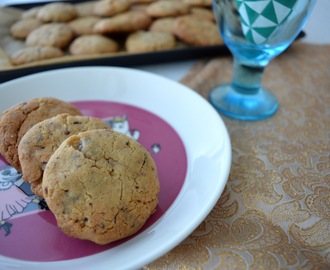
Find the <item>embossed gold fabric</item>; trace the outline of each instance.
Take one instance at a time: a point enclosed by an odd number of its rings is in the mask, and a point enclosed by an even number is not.
[[[149,269],[330,269],[330,46],[310,45],[296,42],[288,51],[273,60],[266,69],[263,84],[278,96],[280,106],[275,116],[262,121],[250,122],[235,120],[223,117],[231,137],[233,158],[230,176],[221,198],[208,216],[193,233],[179,245],[163,257],[144,268]],[[219,83],[229,81],[232,73],[232,57],[223,57],[198,62],[182,81],[205,97],[213,87]]]

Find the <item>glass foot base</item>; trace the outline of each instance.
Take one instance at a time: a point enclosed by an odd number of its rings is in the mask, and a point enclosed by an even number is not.
[[[278,102],[276,96],[264,89],[260,89],[257,93],[253,94],[244,94],[236,91],[232,88],[231,84],[224,84],[214,88],[209,95],[209,99],[212,105],[221,113],[229,117],[242,120],[259,120],[264,119],[273,115],[276,111],[278,107]]]

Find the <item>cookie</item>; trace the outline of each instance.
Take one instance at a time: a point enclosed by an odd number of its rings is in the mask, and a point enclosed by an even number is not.
[[[22,20],[23,19],[30,18],[36,18],[39,11],[41,7],[37,6],[39,7],[34,7],[23,11],[21,15]]]
[[[161,32],[172,33],[172,29],[175,21],[175,17],[166,17],[164,18],[160,18],[153,21],[149,28],[150,32],[151,31]]]
[[[39,122],[62,113],[67,113],[71,115],[82,115],[78,108],[69,103],[56,99],[43,97],[45,98],[37,98],[29,100],[13,106],[0,115],[0,153],[10,165],[14,167],[17,171],[21,172],[21,168],[18,155],[18,146],[21,139],[30,128]]]
[[[97,129],[110,129],[110,126],[100,119],[99,118],[77,115],[73,116],[68,114],[61,114],[42,121],[36,124],[24,134],[18,146],[18,152],[24,181],[25,181],[31,184],[31,189],[38,197],[43,197],[42,188],[42,179],[44,170],[50,157],[63,141],[69,137],[80,132]]]
[[[127,39],[125,44],[127,52],[134,53],[150,52],[154,51],[167,50],[175,48],[176,44],[175,37],[171,33],[161,32],[141,31],[137,31],[137,32],[130,34]]]
[[[27,19],[22,19],[13,24],[10,28],[10,32],[12,36],[18,39],[25,39],[28,35],[31,32],[35,29],[39,27],[42,23],[38,20],[34,18],[25,18]]]
[[[146,14],[146,13],[142,11],[132,10],[133,11],[128,11],[112,17],[108,18],[101,19],[94,27],[94,32],[99,34],[116,33],[126,33],[146,29],[149,27],[152,22],[151,17]]]
[[[132,4],[149,4],[158,0],[128,0],[130,3],[130,4],[134,5]]]
[[[192,15],[179,16],[181,17],[176,18],[173,28],[173,34],[181,40],[185,42],[190,45],[199,46],[209,46],[214,45],[223,44],[222,38],[220,36],[217,25],[213,22],[207,19],[203,19]]]
[[[94,16],[83,16],[85,17],[80,17],[68,23],[68,24],[73,31],[76,36],[89,34],[93,34],[93,30],[94,26],[100,19],[100,17]]]
[[[95,2],[96,1],[88,1],[86,2],[79,2],[75,4],[75,7],[78,13],[78,17],[91,16],[93,16],[93,10]]]
[[[208,19],[212,21],[215,21],[215,17],[213,11],[210,9],[205,8],[201,7],[193,7],[190,9],[190,13],[195,16],[200,17],[198,18]]]
[[[17,65],[21,65],[47,59],[50,59],[63,56],[64,54],[59,48],[51,47],[29,47],[19,50],[12,55],[11,56],[11,60],[12,64]]]
[[[77,38],[72,42],[69,48],[70,53],[73,55],[94,55],[108,53],[112,53],[118,51],[119,47],[118,43],[112,39],[98,34],[94,34],[92,35],[84,35]]]
[[[67,24],[61,23],[48,23],[50,24],[45,24],[32,31],[27,37],[26,42],[27,46],[43,46],[52,47],[65,48],[72,40],[74,35],[72,30]]]
[[[185,3],[191,6],[196,6],[207,7],[211,7],[212,5],[212,0],[181,0]]]
[[[56,3],[51,3],[43,5],[39,10],[36,15],[37,19],[45,23],[52,22],[67,22],[72,20],[78,16],[78,13],[74,5],[73,5],[69,3],[59,2],[54,2]]]
[[[148,151],[136,141],[121,133],[111,130],[91,130],[74,135],[65,140],[50,158],[45,170],[42,184],[44,196],[48,206],[55,216],[59,227],[64,233],[72,237],[89,240],[102,245],[130,236],[140,230],[150,216],[155,210],[158,203],[159,184],[156,166]]]
[[[147,14],[152,17],[164,17],[175,16],[184,15],[188,13],[189,11],[189,6],[186,4],[182,2],[178,1],[172,1],[160,0],[150,4],[146,10]]]
[[[113,16],[128,10],[130,6],[130,4],[129,0],[100,0],[95,3],[93,7],[93,14],[98,16],[107,17]]]

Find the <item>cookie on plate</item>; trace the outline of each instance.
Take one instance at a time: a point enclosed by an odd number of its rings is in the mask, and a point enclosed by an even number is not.
[[[50,158],[45,170],[42,184],[44,197],[48,206],[55,216],[59,227],[64,233],[72,237],[83,239],[87,239],[102,245],[130,236],[140,230],[150,216],[155,210],[158,203],[159,183],[156,166],[149,152],[137,142],[124,134],[111,130],[91,130],[74,135],[65,140]]]
[[[161,32],[172,33],[173,30],[172,29],[175,21],[175,17],[167,17],[163,18],[155,19],[150,26],[149,29],[151,31]]]
[[[119,47],[118,43],[114,40],[105,36],[97,34],[93,34],[91,35],[83,35],[76,38],[70,45],[69,50],[72,55],[96,55],[100,54],[117,52],[119,48]]]
[[[78,16],[78,13],[74,5],[73,5],[69,3],[59,2],[54,2],[56,3],[52,3],[46,4],[39,9],[36,16],[37,19],[45,23],[52,22],[67,22],[72,20]]]
[[[190,45],[199,46],[209,46],[214,45],[223,44],[223,42],[217,27],[216,24],[208,19],[204,19],[197,17],[193,15],[187,15],[181,16],[176,18],[173,28],[173,34],[183,41]]]
[[[10,32],[12,36],[18,39],[25,39],[29,34],[31,32],[35,29],[39,27],[42,23],[38,20],[34,18],[25,18],[27,19],[22,19],[14,23],[10,28]]]
[[[94,16],[83,16],[85,17],[80,17],[68,23],[68,24],[71,28],[76,36],[90,34],[94,34],[93,29],[95,25],[100,19],[100,17]]]
[[[156,51],[173,49],[176,45],[176,39],[171,33],[161,32],[142,31],[138,31],[129,35],[126,41],[126,50],[131,53],[139,53]]]
[[[74,35],[72,30],[67,24],[63,23],[51,23],[47,24],[44,24],[34,30],[27,36],[26,43],[29,46],[43,46],[52,47],[65,48],[72,40]]]
[[[161,0],[153,3],[149,5],[146,11],[149,16],[156,17],[164,17],[175,16],[184,15],[188,13],[189,13],[189,6],[186,4],[182,2],[178,1],[171,1]]]
[[[85,116],[64,114],[60,114],[54,117],[41,121],[28,130],[21,140],[18,147],[18,152],[24,181],[25,181],[31,184],[31,189],[38,197],[43,197],[42,188],[42,179],[44,170],[50,157],[65,139],[80,132],[97,129],[110,129],[110,126],[102,120],[98,118]]]
[[[95,3],[93,7],[93,14],[98,16],[107,17],[113,16],[128,10],[130,6],[130,2],[127,0],[102,0],[95,2]]]
[[[133,32],[139,30],[147,29],[151,25],[152,21],[151,17],[146,14],[146,13],[142,11],[132,10],[133,11],[128,11],[112,17],[108,18],[101,19],[94,27],[94,32],[99,34],[116,33],[124,33]]]
[[[45,98],[36,98],[18,104],[11,107],[0,115],[0,153],[10,165],[14,167],[17,171],[21,172],[21,168],[18,153],[18,146],[22,138],[29,129],[39,122],[62,113],[67,113],[71,115],[81,115],[80,110],[71,104],[67,102],[52,98]]]
[[[11,60],[12,64],[17,65],[21,65],[31,63],[37,61],[43,60],[50,59],[63,56],[64,54],[61,49],[54,47],[28,47],[19,50],[12,55],[11,56]]]

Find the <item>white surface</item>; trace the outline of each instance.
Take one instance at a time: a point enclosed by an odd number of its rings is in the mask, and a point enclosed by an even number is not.
[[[106,100],[120,102],[144,108],[156,114],[169,123],[177,132],[185,145],[188,161],[187,175],[182,190],[168,211],[153,225],[130,240],[116,247],[101,253],[79,259],[53,263],[37,263],[20,261],[0,256],[0,265],[7,265],[6,269],[98,269],[135,269],[151,262],[164,254],[181,242],[197,227],[212,209],[223,191],[229,174],[231,159],[231,152],[229,136],[224,124],[219,115],[204,99],[194,92],[181,84],[153,74],[135,70],[120,68],[95,67],[93,68],[77,68],[63,69],[40,73],[15,80],[0,85],[0,112],[17,103],[34,97],[49,96],[69,101],[84,100]]]

